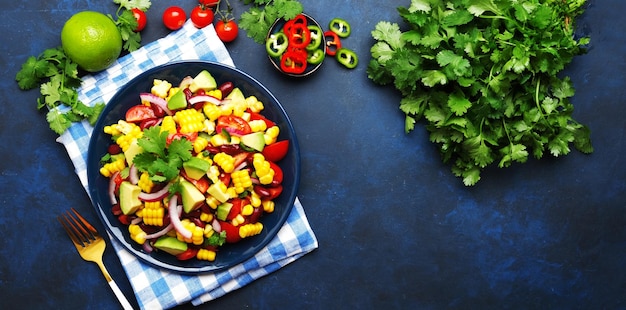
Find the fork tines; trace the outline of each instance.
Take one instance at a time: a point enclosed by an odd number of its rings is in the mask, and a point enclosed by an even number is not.
[[[68,211],[61,216],[57,217],[57,218],[64,228],[74,243],[83,246],[85,246],[94,241],[98,236],[97,230],[84,218],[73,208],[71,208],[72,213]]]

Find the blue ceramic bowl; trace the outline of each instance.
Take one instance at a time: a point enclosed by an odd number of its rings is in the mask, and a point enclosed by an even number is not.
[[[142,260],[155,266],[182,273],[195,273],[210,272],[228,268],[243,262],[252,257],[272,240],[285,222],[292,209],[299,183],[300,173],[300,158],[298,142],[292,125],[284,109],[275,97],[259,82],[247,74],[237,69],[217,63],[204,61],[183,61],[170,63],[153,68],[139,75],[124,86],[114,95],[105,108],[96,124],[89,144],[87,166],[89,190],[97,212],[110,233],[132,253]],[[124,118],[126,110],[140,102],[139,96],[140,92],[149,92],[154,79],[168,80],[176,86],[185,76],[194,76],[204,69],[208,70],[219,84],[229,80],[247,96],[255,95],[264,104],[265,108],[262,114],[276,123],[281,128],[279,140],[289,139],[290,143],[287,156],[278,163],[284,173],[283,192],[275,201],[275,211],[260,218],[264,228],[261,234],[245,239],[235,244],[226,244],[220,249],[214,262],[200,261],[195,259],[181,262],[169,254],[155,251],[147,254],[140,245],[131,240],[126,226],[122,225],[112,213],[107,191],[109,179],[99,174],[101,156],[107,153],[107,148],[111,141],[110,135],[104,133],[102,128]]]

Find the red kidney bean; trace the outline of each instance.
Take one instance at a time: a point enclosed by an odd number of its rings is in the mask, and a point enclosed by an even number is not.
[[[139,125],[139,127],[143,130],[154,126],[158,124],[160,120],[157,118],[152,118],[154,119],[149,119],[141,121]]]
[[[234,84],[232,82],[228,81],[220,85],[218,88],[221,92],[222,94],[222,98],[224,98],[230,94],[234,88]]]
[[[161,117],[165,116],[166,113],[159,105],[153,104],[150,105],[154,113],[157,118],[161,118]]]
[[[262,198],[266,198],[271,196],[271,192],[263,186],[255,185],[253,188],[256,193]]]
[[[242,149],[240,145],[238,144],[226,144],[219,146],[219,148],[220,151],[230,155],[234,155],[238,154],[242,152]]]
[[[109,154],[114,155],[121,153],[122,151],[121,147],[117,144],[113,143],[114,144],[109,145],[108,150],[107,150]]]

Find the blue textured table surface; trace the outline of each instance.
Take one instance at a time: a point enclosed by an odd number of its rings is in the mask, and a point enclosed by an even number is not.
[[[574,117],[591,128],[595,151],[591,156],[575,152],[556,160],[547,158],[506,169],[488,169],[477,186],[466,189],[441,161],[422,126],[408,135],[403,132],[404,118],[398,108],[400,97],[393,89],[377,87],[368,80],[365,70],[373,40],[369,34],[378,20],[400,21],[395,7],[409,5],[409,1],[302,0],[306,11],[324,25],[334,17],[342,17],[352,23],[353,34],[344,44],[351,46],[362,59],[357,69],[349,71],[329,60],[314,76],[296,81],[277,75],[265,57],[264,48],[242,34],[228,48],[236,65],[264,83],[284,106],[295,126],[302,152],[302,179],[298,194],[319,241],[319,249],[283,269],[199,308],[308,309],[351,308],[499,308],[607,309],[626,308],[626,140],[625,127],[626,69],[625,0],[592,1],[577,26],[593,40],[588,54],[577,57],[565,73],[573,78],[576,89]],[[1,1],[0,86],[5,93],[0,98],[0,228],[0,306],[4,309],[118,309],[118,303],[95,265],[80,260],[55,217],[72,206],[94,221],[98,219],[62,145],[55,142],[56,135],[49,129],[44,115],[36,110],[37,91],[21,92],[13,78],[27,57],[59,45],[61,25],[74,13],[87,9],[114,14],[116,7],[111,1],[46,0],[37,2]],[[177,4],[190,11],[195,1],[156,1],[150,10],[143,38],[144,44],[168,34],[160,19],[164,7]],[[134,301],[132,290],[112,249],[107,250],[105,263],[125,294]],[[237,0],[230,0],[238,17],[247,7]]]

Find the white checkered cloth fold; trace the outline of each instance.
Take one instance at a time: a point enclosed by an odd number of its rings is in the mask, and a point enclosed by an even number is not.
[[[113,246],[130,281],[141,309],[167,309],[188,302],[197,305],[220,297],[278,269],[294,261],[318,247],[317,240],[309,224],[301,204],[296,197],[293,210],[276,237],[264,248],[251,259],[227,270],[197,275],[185,275],[153,267],[138,259],[117,241],[112,239]],[[107,70],[91,75],[83,77],[83,83],[79,90],[79,99],[85,103],[108,102],[118,89],[134,77],[146,70],[158,65],[177,60],[209,60],[235,66],[223,43],[219,40],[212,25],[198,30],[188,21],[182,29],[174,32],[163,38],[145,45],[140,49],[121,58]],[[89,140],[93,127],[86,122],[76,123],[56,140],[64,145],[75,167],[76,173],[88,194],[86,164]]]

